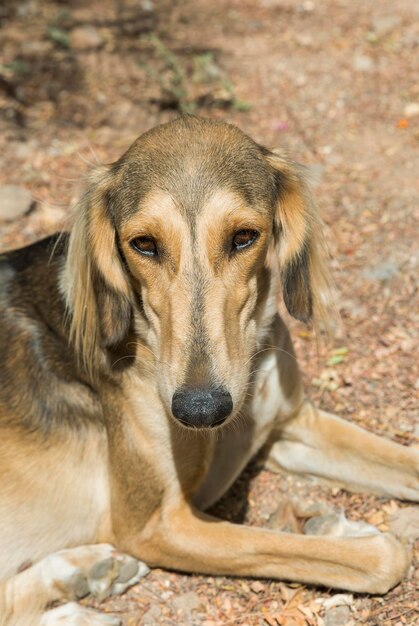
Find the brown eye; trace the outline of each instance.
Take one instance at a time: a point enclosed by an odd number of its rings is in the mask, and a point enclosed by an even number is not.
[[[145,236],[141,236],[143,237],[138,237],[132,240],[130,244],[134,250],[146,256],[158,256],[158,251],[157,246],[155,240],[151,237]]]
[[[259,235],[258,231],[248,229],[244,229],[239,231],[234,234],[232,241],[232,246],[233,250],[240,250],[248,247],[255,242]]]

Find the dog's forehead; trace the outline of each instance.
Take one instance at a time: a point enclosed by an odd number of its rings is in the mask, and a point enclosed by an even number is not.
[[[119,181],[115,189],[114,200],[123,221],[140,210],[142,201],[151,194],[159,191],[168,195],[173,199],[175,206],[192,220],[206,205],[209,199],[222,189],[240,195],[248,205],[263,208],[270,206],[274,192],[274,178],[271,170],[264,158],[261,147],[235,127],[224,123],[188,117],[153,129],[140,137],[114,166]]]

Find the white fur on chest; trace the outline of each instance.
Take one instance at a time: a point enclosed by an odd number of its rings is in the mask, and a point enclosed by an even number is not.
[[[253,445],[249,455],[252,456],[263,446],[271,431],[278,414],[280,408],[287,402],[280,385],[276,354],[272,351],[263,361],[258,372],[255,383],[253,396],[249,405],[249,409],[254,425]]]

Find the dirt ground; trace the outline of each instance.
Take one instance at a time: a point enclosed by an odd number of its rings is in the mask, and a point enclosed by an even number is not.
[[[417,393],[419,388],[418,347],[419,312],[417,289],[418,255],[419,90],[417,61],[419,54],[419,2],[415,0],[322,0],[188,0],[180,1],[74,0],[5,0],[0,7],[0,185],[13,184],[31,191],[33,201],[21,218],[0,222],[0,249],[11,249],[63,228],[81,186],[77,182],[92,165],[117,159],[139,133],[184,111],[223,119],[235,123],[263,145],[285,147],[294,159],[311,166],[313,185],[326,225],[343,326],[333,345],[317,347],[311,330],[291,321],[297,350],[309,395],[323,406],[379,434],[407,445],[418,445]],[[125,625],[153,624],[203,626],[239,625],[340,626],[355,624],[398,626],[419,623],[417,571],[383,598],[359,595],[336,599],[336,591],[272,582],[183,575],[156,570],[124,595],[101,604],[102,610],[120,615]],[[256,462],[215,510],[221,517],[267,526],[279,502],[293,498],[305,503],[322,501],[344,509],[349,518],[367,520],[385,531],[408,505],[319,485],[313,481],[275,475],[261,469]]]

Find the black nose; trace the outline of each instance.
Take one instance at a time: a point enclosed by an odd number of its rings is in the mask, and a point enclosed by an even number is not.
[[[226,389],[220,388],[215,389],[196,387],[180,387],[174,394],[172,400],[172,412],[174,416],[184,424],[191,427],[200,428],[208,428],[222,423],[232,411],[233,407],[233,403],[231,395]]]

